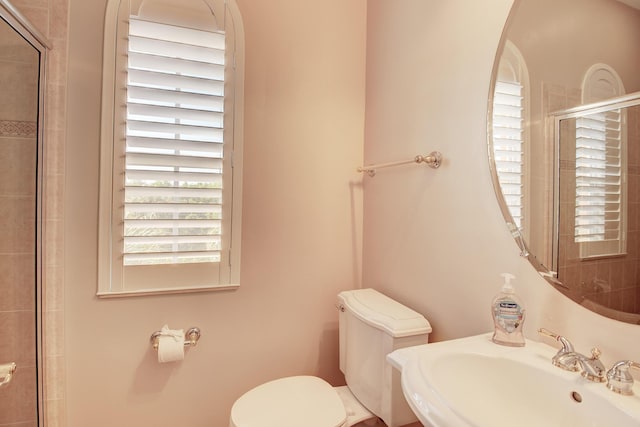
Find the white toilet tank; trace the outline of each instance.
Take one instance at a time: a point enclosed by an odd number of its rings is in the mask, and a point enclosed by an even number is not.
[[[350,390],[361,403],[391,427],[401,426],[417,420],[405,401],[400,384],[400,372],[394,369],[386,360],[386,355],[399,348],[427,343],[432,329],[428,321],[420,314],[372,289],[360,289],[341,292],[338,296],[339,318],[340,366]]]

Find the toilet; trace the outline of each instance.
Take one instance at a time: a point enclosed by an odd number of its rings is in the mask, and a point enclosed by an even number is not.
[[[295,376],[277,379],[258,386],[242,395],[233,405],[230,418],[230,427],[333,427],[376,426],[379,417],[388,427],[399,427],[417,421],[403,395],[400,383],[400,372],[392,367],[386,360],[387,354],[399,348],[427,343],[432,329],[428,321],[418,313],[373,289],[360,289],[341,292],[338,296],[339,324],[339,365],[346,378],[347,386],[333,387],[322,379],[311,376]]]

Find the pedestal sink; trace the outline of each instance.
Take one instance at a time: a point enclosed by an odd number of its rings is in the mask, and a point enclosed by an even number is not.
[[[577,373],[565,371],[552,365],[551,359],[557,350],[545,344],[528,340],[525,347],[512,348],[494,344],[489,334],[400,349],[393,352],[388,356],[389,363],[401,371],[402,390],[409,405],[421,422],[429,427],[640,427],[640,383],[634,384],[634,396],[624,396],[612,392],[602,383],[589,382]]]

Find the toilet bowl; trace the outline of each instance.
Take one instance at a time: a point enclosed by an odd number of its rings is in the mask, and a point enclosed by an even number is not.
[[[333,387],[321,378],[310,376],[295,376],[277,379],[260,385],[246,392],[233,405],[230,417],[230,427],[349,427],[360,425],[375,426],[379,417],[389,427],[397,427],[418,421],[405,400],[401,390],[399,372],[386,363],[386,355],[395,349],[427,343],[431,327],[429,322],[420,314],[372,289],[362,289],[342,292],[338,295],[339,325],[340,369],[345,375],[347,386]]]
[[[230,427],[252,426],[269,427],[345,427],[354,425],[363,420],[374,419],[375,415],[370,412],[356,401],[350,399],[347,387],[339,387],[335,388],[325,381],[317,377],[309,376],[293,376],[279,379],[262,384],[246,393],[235,402],[232,409]]]

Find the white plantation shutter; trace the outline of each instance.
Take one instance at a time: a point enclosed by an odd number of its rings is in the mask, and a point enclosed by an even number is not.
[[[497,81],[493,101],[493,149],[498,177],[503,195],[516,226],[522,230],[524,221],[523,212],[523,107],[522,85],[516,82]]]
[[[222,205],[224,82],[225,37],[223,32],[208,32],[130,18],[129,27],[125,186],[124,209],[124,265],[220,262]]]
[[[243,110],[244,36],[241,16],[235,0],[106,0],[103,65],[98,268],[98,296],[105,297],[231,289],[239,287],[242,219]]]
[[[605,64],[594,64],[587,71],[583,80],[582,99],[585,104],[612,100],[611,105],[605,108],[596,108],[591,111],[587,110],[576,117],[576,179],[575,240],[579,245],[580,258],[598,257],[622,254],[626,252],[626,162],[626,127],[624,111],[615,104],[615,98],[625,93],[624,87],[620,78],[614,69]]]
[[[621,113],[619,109],[591,114],[576,119],[576,197],[575,238],[576,242],[590,242],[610,240],[620,240],[622,236],[621,222],[622,208],[622,134]]]

